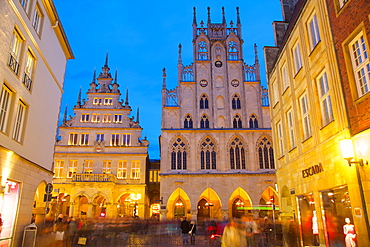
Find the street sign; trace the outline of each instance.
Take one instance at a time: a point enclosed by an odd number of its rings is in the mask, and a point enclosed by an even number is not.
[[[44,194],[44,202],[50,202],[52,198],[52,195],[50,194]]]
[[[50,183],[48,183],[45,188],[45,192],[48,194],[50,194],[51,193],[53,189],[53,185]]]

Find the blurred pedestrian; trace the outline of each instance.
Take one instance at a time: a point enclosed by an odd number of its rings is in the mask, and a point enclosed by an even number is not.
[[[186,217],[183,217],[183,221],[181,223],[182,237],[183,245],[188,245],[188,237],[190,229],[190,225],[188,221],[187,222]]]
[[[230,219],[230,221],[225,227],[222,236],[222,242],[221,247],[243,247],[247,246],[243,226],[244,225],[240,224],[233,219]]]
[[[295,220],[294,221],[292,217],[290,220],[288,234],[289,247],[298,247],[298,226]]]
[[[75,218],[71,218],[71,220],[68,226],[68,245],[66,246],[70,247],[74,245],[73,244],[76,237],[77,240],[78,229],[78,226]]]
[[[195,239],[196,229],[196,225],[194,221],[191,221],[189,226],[190,228],[189,234],[190,234],[191,245],[195,245]]]

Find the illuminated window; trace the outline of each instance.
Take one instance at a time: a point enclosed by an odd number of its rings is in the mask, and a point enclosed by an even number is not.
[[[339,2],[339,7],[341,8],[349,1],[347,0],[338,0]]]
[[[317,81],[318,87],[318,91],[322,116],[323,125],[325,125],[334,120],[332,105],[329,87],[328,81],[326,72],[319,77]]]
[[[116,146],[120,145],[119,141],[119,137],[120,135],[116,133],[113,133],[111,136],[111,146]]]
[[[351,57],[353,73],[354,73],[355,79],[356,84],[359,97],[361,97],[366,94],[370,91],[370,65],[366,41],[364,35],[361,33],[355,37],[349,45],[350,57]]]
[[[84,146],[88,145],[89,138],[89,134],[87,133],[82,133],[81,136],[80,141],[80,145]]]
[[[113,105],[113,99],[111,98],[104,98],[104,105]]]
[[[279,101],[279,92],[278,83],[275,81],[273,81],[271,85],[272,86],[273,98],[273,106],[275,106]]]
[[[76,160],[69,160],[69,166],[68,171],[67,178],[72,178],[73,175],[77,173],[77,167],[78,161]]]
[[[102,173],[105,174],[110,174],[111,172],[111,161],[109,160],[104,160],[103,162],[103,166]]]
[[[140,179],[140,161],[132,161],[131,166],[131,179]]]
[[[122,179],[126,179],[127,177],[127,161],[123,160],[119,160],[121,161],[118,161],[118,165],[117,178]]]
[[[14,130],[13,135],[13,139],[19,142],[21,142],[21,140],[23,136],[23,127],[25,120],[26,109],[26,105],[20,100],[19,99],[18,105],[18,109],[15,122]]]
[[[313,50],[320,40],[320,34],[318,25],[317,16],[315,15],[314,14],[312,18],[308,23],[308,30],[310,41],[311,50]]]
[[[34,16],[33,20],[32,25],[37,33],[40,34],[43,18],[43,15],[38,5],[36,5],[35,12],[34,11]]]
[[[57,160],[55,161],[54,174],[54,178],[62,178],[64,170],[64,160]]]
[[[9,115],[9,111],[13,93],[7,86],[8,85],[3,84],[1,93],[0,98],[0,131],[6,133],[7,129],[8,119]]]
[[[122,145],[125,146],[131,146],[131,134],[123,134],[122,137]]]
[[[93,105],[101,105],[102,103],[102,98],[94,98],[93,101]]]
[[[88,174],[92,174],[93,172],[93,160],[85,160],[84,163],[83,172]]]
[[[100,114],[93,113],[92,115],[92,119],[91,122],[95,123],[99,123],[100,121]]]
[[[31,90],[32,83],[32,79],[35,62],[35,58],[33,54],[32,54],[30,50],[28,50],[27,55],[27,60],[24,74],[23,83],[29,91],[30,90]]]
[[[69,137],[68,145],[77,145],[78,143],[78,134],[76,133],[71,133],[70,132]]]
[[[117,123],[122,123],[122,114],[114,114],[114,121],[112,122]]]
[[[105,123],[110,123],[111,121],[111,114],[103,114],[102,122]]]
[[[81,114],[81,118],[80,122],[89,122],[89,120],[90,114],[88,113],[83,113]]]

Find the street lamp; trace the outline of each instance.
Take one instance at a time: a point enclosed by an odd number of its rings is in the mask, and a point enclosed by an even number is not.
[[[364,162],[362,158],[357,161],[352,161],[355,155],[355,152],[352,139],[346,138],[341,140],[340,139],[339,143],[341,151],[343,158],[347,160],[350,167],[353,164],[355,164],[356,173],[362,205],[364,214],[365,222],[367,230],[367,233],[370,240],[370,229],[365,198],[359,168],[359,164],[361,167],[365,165],[364,164],[368,165],[368,161]]]

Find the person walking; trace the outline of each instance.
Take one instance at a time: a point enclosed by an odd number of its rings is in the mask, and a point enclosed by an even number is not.
[[[188,237],[190,229],[190,225],[188,221],[187,222],[186,217],[183,217],[183,222],[182,220],[181,225],[182,237],[183,245],[188,245]]]
[[[196,225],[194,221],[191,221],[189,226],[190,228],[189,234],[190,234],[191,245],[195,245],[195,239],[196,229]]]

